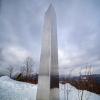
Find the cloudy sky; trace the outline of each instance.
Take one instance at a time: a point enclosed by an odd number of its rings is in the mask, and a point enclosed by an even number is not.
[[[1,68],[6,67],[2,63],[2,62],[8,64],[16,64],[23,61],[27,56],[32,56],[35,62],[39,64],[41,45],[41,36],[43,31],[43,27],[44,15],[51,2],[56,10],[57,20],[58,42],[59,65],[60,69],[62,70],[66,68],[75,68],[76,70],[89,64],[93,66],[93,68],[96,73],[100,73],[100,21],[100,0],[0,0],[0,58]]]

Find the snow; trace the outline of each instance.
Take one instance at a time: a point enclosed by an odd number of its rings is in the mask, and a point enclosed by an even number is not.
[[[0,76],[0,100],[36,100],[37,86],[38,85],[35,85],[23,82],[20,82],[13,80],[6,76],[2,76],[1,78]],[[67,96],[66,92],[67,90],[64,92],[65,88],[67,89],[71,92],[69,92],[69,97],[68,95],[69,100],[79,100],[78,97],[78,90],[74,87],[73,87],[69,84],[64,85],[60,84],[60,90],[59,88],[60,96],[60,100],[66,100],[64,99],[68,97]],[[84,95],[83,100],[86,100],[86,97],[88,97],[88,100],[100,100],[100,96],[90,92],[84,91]],[[65,95],[66,93],[66,96]]]
[[[78,90],[74,87],[69,84],[64,85],[60,84],[60,100],[67,100],[67,98],[68,96],[68,100],[82,100],[80,99],[79,99],[81,96],[82,91],[80,90]],[[91,92],[87,91],[84,90],[83,96],[82,99],[83,100],[100,100],[100,95],[95,94]],[[68,91],[69,93],[67,96]]]
[[[1,78],[0,76],[0,100],[36,100],[36,98],[37,86],[32,84],[21,82],[15,81],[6,76],[2,76]]]

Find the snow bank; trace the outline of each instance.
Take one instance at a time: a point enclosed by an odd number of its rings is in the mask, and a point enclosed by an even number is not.
[[[15,81],[6,76],[2,76],[1,78],[0,76],[0,100],[36,100],[37,86],[37,85],[30,84],[28,83]],[[71,84],[66,84],[65,86],[61,84],[60,85],[60,90],[59,88],[60,96],[60,100],[65,100],[65,98],[67,98],[67,90],[65,91],[64,92],[65,88],[69,90],[68,91],[70,91],[68,96],[69,100],[78,100],[78,90],[70,85]],[[86,91],[84,91],[84,95],[83,100],[86,100],[86,97],[88,97],[88,100],[100,100],[100,96]]]
[[[60,84],[60,100],[67,100],[67,96],[68,98],[68,100],[79,100],[79,98],[81,98],[82,92],[81,90],[78,90],[74,87],[69,84],[64,85]],[[85,91],[85,89],[83,95],[82,100],[100,100],[100,95],[95,94],[88,91]],[[68,92],[68,96],[67,94]],[[81,100],[81,99],[80,99],[80,100]]]
[[[2,76],[1,78],[0,76],[0,100],[36,100],[36,98],[37,86],[32,84],[21,82],[15,81],[6,76]]]

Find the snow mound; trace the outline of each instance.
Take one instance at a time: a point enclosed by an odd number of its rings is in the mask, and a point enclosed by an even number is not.
[[[35,85],[23,82],[20,82],[13,80],[6,76],[2,76],[1,78],[0,76],[0,100],[36,100],[37,86],[38,85]],[[67,99],[67,91],[70,91],[68,97],[69,99],[67,100],[77,100],[78,96],[78,94],[80,91],[78,90],[74,87],[73,87],[69,84],[64,85],[60,84],[59,93],[60,91],[60,100],[65,100],[66,97]],[[86,100],[86,97],[88,97],[88,100],[100,100],[100,96],[89,92],[88,91],[84,91],[84,93],[83,100]],[[57,93],[58,91],[57,89],[53,89],[52,92],[53,93]]]
[[[13,80],[6,76],[2,76],[1,78],[0,76],[0,100],[36,100],[36,98],[37,86],[35,85],[23,82],[20,82]]]

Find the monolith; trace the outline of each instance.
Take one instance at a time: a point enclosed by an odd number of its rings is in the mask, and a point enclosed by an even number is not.
[[[57,31],[56,14],[54,8],[52,5],[51,3],[48,9],[45,14],[44,21],[43,33],[42,38],[42,46],[41,50],[40,63],[39,73],[38,82],[37,95],[36,99],[39,100],[59,100],[59,80],[58,63],[58,50],[57,35]]]

